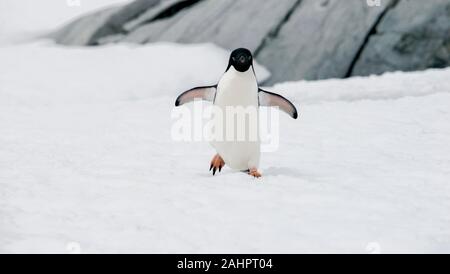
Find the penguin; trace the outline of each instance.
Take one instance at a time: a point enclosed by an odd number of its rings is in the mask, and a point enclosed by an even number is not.
[[[189,102],[200,99],[211,102],[216,106],[224,110],[230,106],[253,107],[258,110],[259,106],[274,106],[278,107],[294,119],[297,119],[298,115],[297,109],[289,100],[278,94],[261,89],[258,84],[254,70],[252,53],[247,48],[238,48],[231,52],[227,68],[217,84],[208,86],[201,86],[190,89],[180,94],[176,99],[175,106],[180,106]],[[218,169],[219,173],[225,164],[235,170],[243,171],[256,178],[261,177],[261,173],[258,171],[260,158],[260,140],[258,135],[256,139],[252,139],[224,141],[223,140],[210,142],[217,153],[212,159],[210,165],[210,170],[214,176]],[[246,117],[237,117],[237,119],[244,119],[244,121],[239,121],[246,123]]]

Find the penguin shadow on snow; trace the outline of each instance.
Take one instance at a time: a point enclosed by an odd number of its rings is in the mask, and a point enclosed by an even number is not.
[[[205,178],[212,178],[225,176],[229,176],[235,174],[242,174],[248,176],[247,172],[245,171],[240,171],[229,169],[231,168],[224,167],[220,172],[216,172],[216,173],[214,176],[211,171],[200,172],[196,173],[199,176]]]
[[[263,177],[267,177],[284,176],[296,178],[304,178],[308,176],[306,175],[301,173],[297,170],[292,168],[286,167],[269,167],[267,168],[262,170]]]
[[[295,169],[287,167],[269,167],[262,170],[262,178],[255,178],[258,180],[262,180],[266,177],[271,177],[284,176],[288,177],[306,179],[304,178],[312,177],[304,174]],[[198,176],[206,178],[212,178],[216,177],[229,176],[235,174],[240,174],[248,176],[247,171],[240,171],[234,170],[227,168],[223,168],[220,173],[217,173],[213,176],[211,172],[201,172],[197,173]]]

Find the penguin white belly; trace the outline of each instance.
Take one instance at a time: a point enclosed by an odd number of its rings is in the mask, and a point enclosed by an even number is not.
[[[215,140],[211,142],[211,144],[229,167],[238,170],[247,170],[251,168],[258,168],[260,156],[259,120],[258,87],[252,68],[243,73],[239,73],[232,66],[224,75],[218,84],[214,105],[220,108],[223,114],[223,122],[222,127],[224,139],[219,141]],[[233,115],[233,130],[235,134],[233,139],[227,138],[227,134],[230,128],[227,128],[227,118],[227,112],[231,109],[226,107],[243,107],[245,115]],[[242,126],[244,126],[246,131],[242,139],[236,137],[241,133],[242,135]]]

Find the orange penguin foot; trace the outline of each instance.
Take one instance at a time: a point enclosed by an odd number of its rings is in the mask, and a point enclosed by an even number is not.
[[[249,168],[248,174],[256,178],[258,178],[262,176],[260,172],[258,172],[256,168],[251,168],[250,170]]]
[[[222,158],[219,154],[216,154],[211,161],[210,168],[209,170],[213,172],[213,177],[215,174],[217,169],[220,172],[222,168],[225,164],[224,160]]]

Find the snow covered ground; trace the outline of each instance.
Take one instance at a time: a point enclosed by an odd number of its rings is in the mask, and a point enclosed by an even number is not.
[[[0,47],[0,252],[119,252],[198,253],[219,252],[242,253],[357,252],[450,252],[450,69],[408,73],[394,73],[376,77],[277,84],[273,89],[290,98],[298,106],[301,114],[297,121],[281,114],[280,150],[262,155],[262,178],[258,179],[226,168],[214,177],[207,171],[214,152],[206,142],[183,143],[170,140],[171,114],[175,98],[181,91],[196,85],[215,83],[225,68],[227,53],[211,45],[191,45],[157,44],[141,47],[126,45],[89,48],[63,48],[44,42]],[[257,74],[268,76],[260,67]]]

